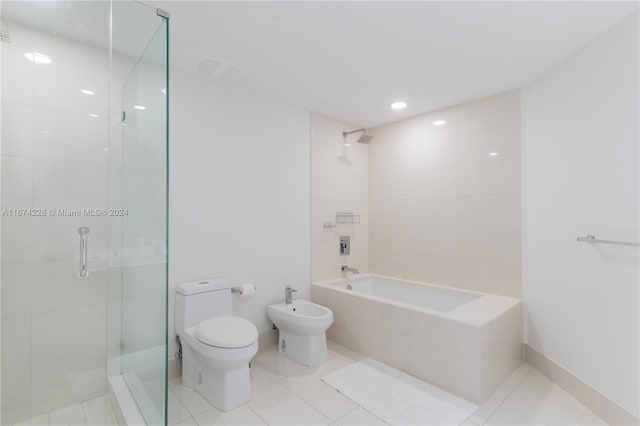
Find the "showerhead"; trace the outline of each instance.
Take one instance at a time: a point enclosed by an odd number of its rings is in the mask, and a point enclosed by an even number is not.
[[[366,133],[363,133],[357,141],[359,143],[368,144],[371,139],[375,136],[371,135],[367,135]]]
[[[375,136],[371,135],[367,135],[366,132],[366,128],[362,128],[360,129],[349,131],[343,131],[342,134],[344,139],[344,143],[342,143],[346,146],[350,145],[346,139],[348,135],[359,132],[363,132],[363,134],[361,135],[357,141],[359,143],[368,144],[370,141]]]

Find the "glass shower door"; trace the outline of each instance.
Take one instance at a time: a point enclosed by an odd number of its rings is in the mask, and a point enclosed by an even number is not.
[[[122,210],[120,252],[122,314],[121,319],[121,367],[122,375],[146,423],[151,425],[164,424],[166,416],[167,346],[167,126],[167,20],[156,15],[158,27],[123,84],[121,124],[122,142],[120,197]],[[132,4],[137,7],[147,7],[139,4]]]
[[[2,1],[1,43],[1,86],[0,203],[1,251],[0,256],[1,286],[1,375],[0,424],[7,425],[28,420],[66,424],[105,423],[107,418],[106,395],[107,390],[106,363],[108,220],[101,212],[107,208],[107,184],[109,41],[109,2],[39,1]],[[81,251],[79,228],[89,228],[86,250]]]
[[[113,425],[121,410],[109,403],[127,395],[137,406],[146,424],[166,425],[167,195],[167,14],[137,1],[104,0],[2,1],[0,12],[0,121],[0,424],[75,424]]]

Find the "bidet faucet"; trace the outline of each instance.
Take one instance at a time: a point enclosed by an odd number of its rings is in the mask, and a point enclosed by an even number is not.
[[[292,293],[297,292],[297,290],[292,288],[290,285],[287,285],[285,289],[285,304],[292,304]]]
[[[359,274],[359,273],[358,269],[354,268],[348,267],[348,265],[344,265],[341,267],[341,271],[344,273],[346,273],[350,272],[355,274]]]

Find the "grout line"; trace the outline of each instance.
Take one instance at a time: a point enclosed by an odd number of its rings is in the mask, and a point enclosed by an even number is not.
[[[373,413],[368,410],[364,407],[360,405],[357,406],[360,408],[361,408],[368,413],[377,418],[381,421],[386,424],[388,424],[388,423]]]
[[[501,408],[505,408],[527,417],[531,417],[527,414],[518,412],[508,407],[503,407],[504,402],[513,394],[518,387],[525,379],[527,377],[532,373],[533,369],[532,366],[527,373],[516,383],[508,394],[499,402],[497,406],[493,411],[481,425],[485,425],[490,419],[497,410]]]
[[[247,402],[246,407],[251,411],[267,425],[269,424],[262,416],[251,407],[249,403],[248,404]]]
[[[551,385],[559,390],[567,397],[573,400],[577,404],[573,407],[563,407],[569,412],[576,414],[586,410],[586,412],[599,418],[604,422],[604,420],[572,395],[566,391],[555,382],[542,375]],[[544,395],[525,389],[521,389],[520,391],[528,396],[544,400],[548,397]],[[531,366],[530,370],[516,386],[513,390],[513,393],[524,379],[535,371],[540,374],[542,374],[532,366]],[[524,416],[532,418],[537,421],[537,419],[526,413],[517,410],[511,407],[505,407]]]
[[[489,415],[487,415],[485,420],[480,423],[480,425],[485,425],[497,410],[501,407],[502,403],[497,403],[495,408],[491,411]],[[473,417],[473,414],[471,414],[468,418]],[[505,399],[506,401],[506,398]]]
[[[508,398],[519,386],[532,372],[534,370],[533,367],[530,367],[529,371],[515,384],[513,388],[505,397],[500,403],[500,407]]]
[[[83,416],[85,423],[86,425],[87,423],[87,416],[85,410],[84,403],[80,403],[81,411],[82,409]],[[106,422],[106,409],[105,411],[105,424]]]
[[[321,411],[308,402],[302,396],[290,389],[286,386],[285,385],[280,383],[280,381],[285,380],[290,376],[286,376],[288,377],[284,377],[277,383],[289,392],[296,398],[300,400],[304,404],[320,414],[321,416],[326,418],[330,420],[330,424],[334,422],[335,421]]]
[[[346,413],[337,419],[336,420],[342,419],[344,417],[348,415],[356,410],[360,408],[364,408],[357,404],[356,403],[356,407],[355,407],[351,410],[350,410]]]

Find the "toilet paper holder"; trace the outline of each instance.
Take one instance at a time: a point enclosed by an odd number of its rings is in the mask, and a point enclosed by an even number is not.
[[[255,292],[255,286],[252,284],[245,284],[240,286],[235,286],[231,288],[231,293],[236,293],[242,296],[244,292],[245,288],[245,286],[251,286]]]

